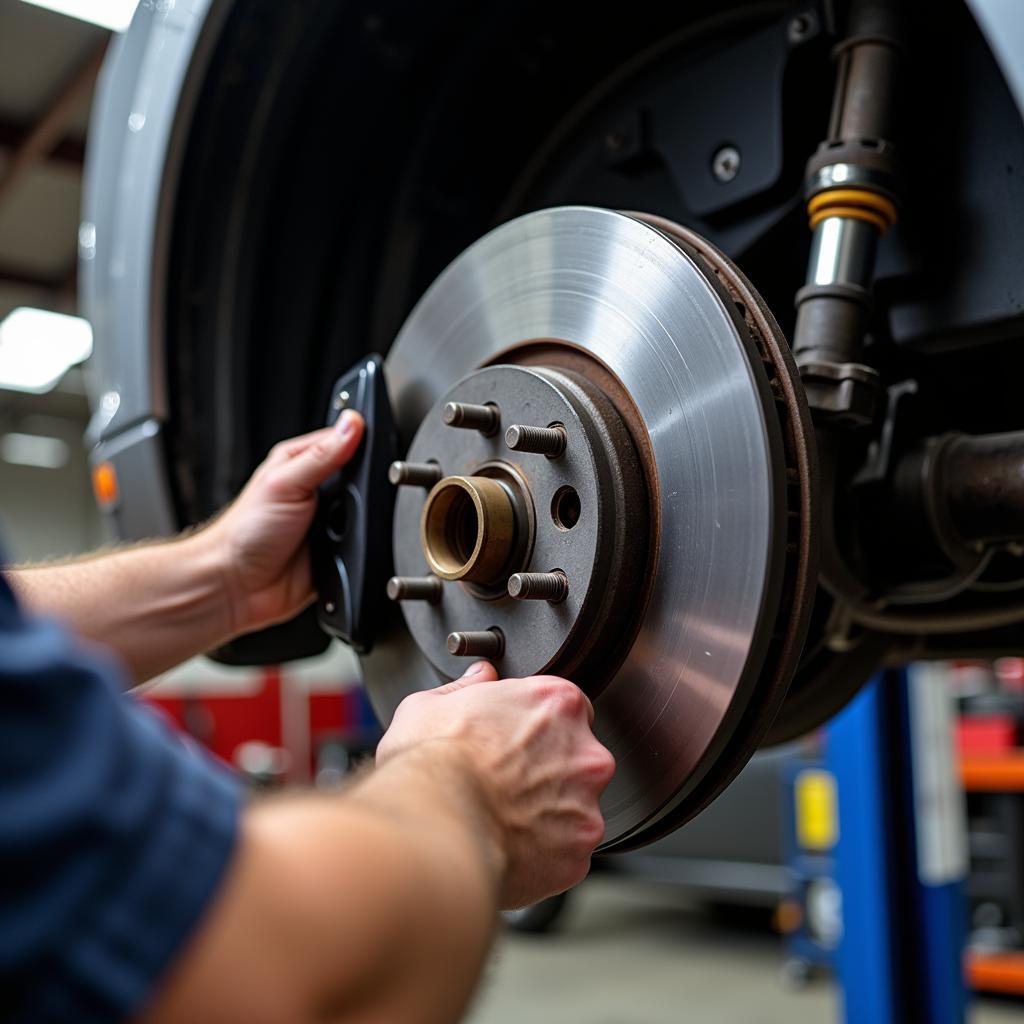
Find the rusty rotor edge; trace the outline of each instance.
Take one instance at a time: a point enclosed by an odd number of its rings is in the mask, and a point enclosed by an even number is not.
[[[761,676],[756,685],[758,699],[724,744],[711,769],[658,816],[658,812],[645,824],[613,845],[617,852],[644,845],[670,833],[707,807],[735,778],[767,736],[783,703],[803,650],[812,611],[818,576],[818,544],[816,516],[818,505],[819,473],[814,431],[811,416],[790,347],[771,311],[736,264],[703,237],[676,223],[654,215],[628,212],[630,216],[656,229],[711,272],[724,302],[732,307],[764,363],[782,433],[786,478],[786,537],[785,566],[764,658],[752,668]]]

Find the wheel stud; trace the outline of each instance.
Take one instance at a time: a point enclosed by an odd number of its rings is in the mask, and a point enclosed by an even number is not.
[[[509,427],[505,434],[506,445],[511,451],[541,454],[555,459],[565,451],[567,439],[565,430],[562,426],[548,427],[537,427],[517,424]]]
[[[507,589],[510,597],[517,600],[544,600],[554,604],[565,600],[568,593],[568,579],[563,572],[557,570],[552,572],[540,573],[515,573],[508,580]]]
[[[455,656],[462,657],[475,657],[493,659],[500,658],[504,650],[504,636],[499,630],[493,629],[482,631],[452,632],[447,639],[447,646],[450,653]]]
[[[408,577],[392,576],[387,583],[387,595],[391,601],[425,601],[432,604],[438,603],[442,597],[443,585],[441,580],[434,576],[418,577]]]
[[[467,404],[455,402],[447,402],[444,407],[442,413],[443,422],[448,426],[457,428],[477,430],[485,435],[490,435],[496,432],[500,423],[500,412],[497,406],[491,404],[481,405]]]
[[[400,461],[395,461],[389,466],[388,477],[391,483],[397,486],[404,485],[431,488],[442,478],[443,474],[440,466],[435,463],[412,463]]]

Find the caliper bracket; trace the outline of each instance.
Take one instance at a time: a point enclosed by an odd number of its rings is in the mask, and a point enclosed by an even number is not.
[[[335,383],[327,418],[328,425],[334,425],[346,408],[360,412],[366,422],[364,439],[352,460],[321,486],[310,541],[313,577],[318,594],[316,611],[319,624],[326,632],[338,637],[361,654],[371,650],[387,581],[392,572],[391,533],[395,490],[388,480],[388,469],[397,452],[397,436],[383,372],[383,358],[372,354],[359,362]]]

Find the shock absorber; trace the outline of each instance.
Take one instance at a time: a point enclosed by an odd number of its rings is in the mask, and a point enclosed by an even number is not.
[[[896,170],[892,137],[892,99],[900,52],[892,0],[851,0],[847,38],[835,49],[838,71],[828,136],[807,163],[806,198],[812,241],[806,284],[798,291],[794,352],[812,409],[818,422],[861,427],[872,420],[879,390],[877,373],[863,362],[864,339],[869,317],[875,257],[878,241],[896,222]]]

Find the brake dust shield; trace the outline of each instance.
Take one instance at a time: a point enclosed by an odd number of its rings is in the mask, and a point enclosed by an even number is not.
[[[470,663],[460,652],[489,648],[502,675],[565,674],[589,692],[596,709],[595,732],[617,758],[617,772],[603,799],[606,850],[640,846],[680,826],[722,791],[753,753],[780,707],[802,646],[816,580],[813,520],[816,480],[810,419],[786,341],[758,295],[734,265],[699,236],[659,218],[574,206],[532,213],[499,227],[468,248],[443,272],[412,311],[386,361],[387,381],[409,463],[437,467],[433,478],[399,488],[394,525],[395,571],[401,578],[429,581],[417,600],[398,601],[389,629],[362,664],[371,701],[384,722],[406,694],[444,682]],[[515,572],[564,583],[555,600],[513,600],[508,581]],[[541,440],[563,450],[553,455],[508,442],[510,426],[549,428]]]

